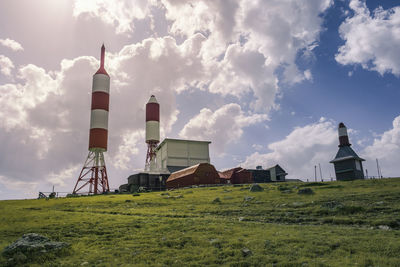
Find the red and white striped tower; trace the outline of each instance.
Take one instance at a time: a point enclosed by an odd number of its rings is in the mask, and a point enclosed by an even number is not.
[[[146,159],[145,170],[152,171],[156,169],[156,163],[155,161],[156,157],[155,150],[160,140],[159,120],[160,114],[160,107],[154,95],[151,95],[150,99],[146,105],[146,142],[148,146]]]
[[[107,173],[103,153],[107,151],[108,127],[109,98],[110,82],[110,78],[104,67],[105,55],[104,43],[101,48],[101,56],[100,67],[97,72],[93,75],[90,129],[89,140],[89,154],[81,171],[73,191],[73,195],[82,190],[87,185],[89,185],[89,194],[95,194],[109,192],[109,186]]]
[[[339,147],[347,146],[351,146],[350,142],[349,141],[347,130],[347,129],[343,122],[339,123],[338,131],[339,137]]]

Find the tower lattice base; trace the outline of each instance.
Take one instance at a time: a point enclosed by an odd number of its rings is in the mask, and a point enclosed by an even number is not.
[[[154,169],[156,167],[155,164],[156,153],[155,151],[157,147],[158,141],[149,141],[147,142],[148,146],[145,165],[145,170],[149,171]]]
[[[105,163],[103,152],[99,151],[90,151],[84,165],[81,171],[78,179],[73,191],[73,194],[77,194],[80,191],[86,186],[89,185],[89,194],[99,194],[104,193],[110,191],[107,173]]]

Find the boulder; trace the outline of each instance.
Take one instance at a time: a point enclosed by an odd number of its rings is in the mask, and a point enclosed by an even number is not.
[[[254,199],[254,197],[250,196],[245,196],[244,199],[245,202],[250,201]]]
[[[321,204],[321,207],[324,208],[333,210],[338,209],[343,207],[343,204],[339,202],[335,201],[327,201],[329,202],[325,202]]]
[[[306,188],[308,187],[304,188],[303,188],[298,191],[298,194],[310,195],[315,193],[314,192],[311,188]]]
[[[378,229],[385,230],[391,230],[391,228],[389,226],[385,225],[380,225],[379,224]]]
[[[251,192],[260,192],[264,190],[264,188],[257,184],[253,184],[253,186],[252,184],[249,190]]]
[[[20,258],[23,256],[44,254],[48,252],[57,251],[61,249],[69,247],[70,245],[66,243],[62,242],[56,242],[52,241],[46,237],[40,235],[35,233],[29,233],[23,235],[20,239],[9,245],[2,251],[3,255],[7,257],[12,257],[17,254]]]
[[[245,247],[244,249],[243,247],[241,251],[244,258],[245,257],[252,255],[252,251],[249,249]]]
[[[219,197],[215,198],[212,202],[213,204],[217,204],[221,203],[221,201]]]
[[[222,245],[219,239],[215,238],[217,239],[212,239],[210,240],[210,244],[216,248],[220,249],[221,247],[222,249]]]

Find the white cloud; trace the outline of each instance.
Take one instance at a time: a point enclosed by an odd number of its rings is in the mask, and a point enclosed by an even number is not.
[[[170,32],[174,34],[189,36],[196,32],[202,32],[207,36],[207,40],[203,43],[201,56],[210,76],[208,84],[211,92],[224,95],[229,94],[239,97],[249,93],[253,94],[252,108],[257,111],[267,111],[276,107],[275,100],[276,96],[279,92],[278,79],[276,72],[280,67],[283,71],[283,76],[281,81],[291,85],[307,79],[312,80],[312,73],[308,70],[300,71],[295,62],[298,54],[311,54],[311,50],[317,45],[322,23],[321,15],[333,4],[331,0],[302,2],[296,1],[246,1],[216,1],[206,0],[194,2],[163,0],[166,10],[166,17],[172,21]]]
[[[361,0],[350,0],[350,7],[355,15],[347,18],[341,25],[339,29],[341,38],[345,41],[344,45],[340,47],[336,56],[336,61],[343,65],[360,64],[364,69],[376,71],[382,75],[385,73],[391,73],[397,76],[400,76],[400,55],[399,51],[400,43],[400,6],[385,10],[381,7],[376,8],[371,14],[365,2]]]
[[[0,73],[4,74],[6,76],[10,76],[11,74],[12,69],[14,69],[14,65],[12,61],[7,57],[3,55],[0,55]]]
[[[140,145],[143,145],[143,141],[145,138],[145,132],[143,130],[135,132],[128,132],[122,135],[122,141],[115,156],[111,162],[116,168],[123,170],[127,170],[131,168],[132,156],[139,154],[139,149]]]
[[[83,167],[77,164],[74,166],[70,166],[63,169],[59,172],[55,173],[50,173],[47,177],[47,181],[53,185],[62,187],[67,185],[66,181],[70,180],[70,177],[77,177],[79,170]]]
[[[256,152],[246,158],[246,160],[242,163],[242,167],[255,168],[258,164],[265,168],[278,164],[286,170],[289,178],[304,179],[314,179],[314,167],[320,163],[322,168],[324,178],[327,179],[329,177],[329,173],[334,176],[333,169],[333,165],[328,162],[333,159],[337,151],[337,146],[338,140],[336,128],[333,122],[321,118],[318,122],[301,127],[296,128],[282,140],[269,144],[268,148],[271,152],[263,154]],[[319,170],[318,175],[319,178]]]
[[[20,51],[24,50],[20,43],[19,43],[16,41],[8,38],[6,39],[0,39],[0,44],[13,50],[14,51]]]
[[[144,19],[150,15],[150,7],[157,2],[153,1],[145,0],[114,1],[102,0],[93,0],[89,1],[83,0],[75,0],[74,3],[73,14],[75,17],[84,16],[100,18],[105,24],[115,25],[117,33],[130,33],[134,30],[134,26],[133,22],[135,19],[140,20]]]
[[[274,73],[274,69],[266,65],[265,64],[266,59],[264,55],[256,51],[249,50],[236,44],[228,46],[224,59],[220,62],[215,62],[215,66],[209,67],[212,69],[213,77],[209,86],[209,90],[213,93],[219,93],[223,95],[233,95],[240,97],[248,93],[253,92],[257,97],[256,101],[252,103],[252,107],[256,110],[261,111],[268,111],[272,108],[276,107],[275,102],[275,98],[278,91],[278,80]]]
[[[204,42],[198,43],[200,51],[199,55],[203,69],[205,75],[191,83],[200,89],[207,89],[211,92],[223,95],[232,95],[240,98],[245,95],[252,95],[251,107],[258,112],[266,112],[279,106],[274,102],[280,91],[278,86],[279,82],[291,85],[307,80],[312,80],[312,74],[310,70],[300,70],[296,63],[297,55],[312,56],[312,50],[318,45],[319,35],[322,30],[323,14],[332,4],[333,0],[289,1],[270,0],[266,1],[234,0],[202,0],[189,2],[180,0],[140,1],[136,4],[129,1],[110,2],[105,0],[87,1],[75,0],[74,9],[74,15],[96,17],[111,25],[115,26],[117,33],[129,33],[133,31],[133,20],[143,20],[149,16],[155,21],[164,19],[153,15],[154,9],[163,11],[167,20],[169,32],[173,38],[181,40],[189,39],[200,33],[204,36]],[[153,46],[152,55],[157,57],[158,46]],[[284,73],[278,78],[277,71]]]
[[[237,142],[243,134],[243,128],[268,120],[267,114],[245,114],[245,113],[238,104],[232,103],[223,106],[217,110],[213,111],[207,108],[202,109],[199,114],[192,118],[183,128],[179,134],[180,137],[195,140],[208,140],[212,141],[214,147],[218,153],[223,153],[226,145],[232,143]]]
[[[393,120],[393,126],[391,130],[386,131],[380,136],[375,138],[372,145],[366,147],[362,154],[365,158],[367,160],[364,164],[364,168],[367,168],[369,171],[369,175],[377,176],[376,165],[376,160],[378,157],[379,162],[382,172],[385,177],[400,177],[400,171],[398,167],[400,160],[400,115]]]
[[[258,144],[253,144],[252,147],[254,150],[259,151],[263,149],[264,147],[262,145]]]
[[[307,80],[313,81],[311,80],[313,79],[311,71],[308,69],[304,71],[304,78]]]

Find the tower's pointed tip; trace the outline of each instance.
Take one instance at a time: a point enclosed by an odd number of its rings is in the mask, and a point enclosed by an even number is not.
[[[105,69],[104,70],[105,58],[105,50],[104,41],[101,47],[101,51],[100,66],[99,70],[95,73],[97,74],[103,74],[108,75]]]

